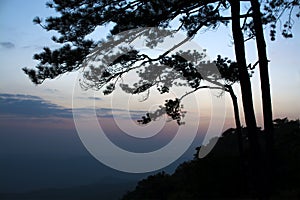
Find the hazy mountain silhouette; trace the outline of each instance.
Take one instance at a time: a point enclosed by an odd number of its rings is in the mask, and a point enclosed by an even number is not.
[[[97,183],[79,186],[67,188],[58,188],[35,190],[30,192],[22,193],[12,193],[0,194],[0,198],[9,200],[16,199],[34,199],[38,200],[43,199],[56,199],[54,200],[60,199],[64,200],[71,199],[97,199],[116,200],[120,198],[127,190],[133,189],[136,182],[136,180],[124,179],[119,179],[110,177],[106,177],[102,179],[102,181]]]

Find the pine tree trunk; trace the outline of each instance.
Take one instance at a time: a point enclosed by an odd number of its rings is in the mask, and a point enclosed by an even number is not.
[[[261,162],[260,155],[260,148],[258,140],[257,127],[252,98],[252,92],[250,79],[247,68],[246,61],[244,41],[243,33],[242,32],[240,22],[240,1],[233,0],[229,3],[231,4],[232,28],[233,37],[234,41],[235,53],[238,66],[241,90],[242,96],[242,100],[245,118],[247,128],[250,147],[250,169],[249,171],[251,179],[250,182],[252,187],[257,195],[261,194],[262,182],[260,180],[262,174],[259,166]]]
[[[248,184],[246,184],[247,178],[245,172],[246,171],[245,160],[244,148],[243,141],[242,127],[241,125],[239,111],[238,103],[236,95],[235,95],[231,85],[226,85],[225,87],[227,88],[232,100],[234,110],[234,114],[235,120],[236,130],[238,142],[238,148],[240,159],[240,164],[241,174],[239,188],[242,194],[243,192],[244,194],[246,187],[244,187]]]
[[[247,127],[249,140],[250,140],[250,144],[254,149],[256,151],[259,149],[257,132],[257,128],[255,115],[253,106],[252,93],[250,78],[248,73],[245,56],[245,52],[244,39],[242,31],[241,31],[239,14],[240,12],[240,5],[239,1],[233,0],[231,4],[232,20],[232,31],[233,35],[236,58],[239,68],[240,83],[242,96],[242,99],[244,110],[245,119]]]
[[[243,146],[242,129],[241,123],[240,120],[238,104],[236,95],[234,93],[231,85],[226,85],[226,89],[227,88],[232,100],[234,111],[235,122],[237,135],[238,137],[238,148],[240,155],[241,159],[244,159],[243,152],[244,147]]]
[[[257,0],[251,0],[251,3],[253,11],[253,19],[256,39],[256,43],[259,61],[259,65],[261,84],[262,99],[263,111],[264,126],[264,130],[266,137],[267,168],[267,172],[269,181],[269,184],[267,184],[269,192],[270,192],[272,180],[271,181],[272,176],[272,172],[273,148],[273,134],[274,130],[273,128],[272,107],[269,77],[268,66],[268,62],[266,49],[266,45],[264,37],[262,21],[261,19],[260,4]]]

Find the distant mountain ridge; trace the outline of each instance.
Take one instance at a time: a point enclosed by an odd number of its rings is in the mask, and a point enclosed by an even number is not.
[[[102,181],[97,183],[67,188],[47,189],[34,190],[34,191],[22,193],[5,193],[0,194],[0,199],[5,200],[26,200],[24,199],[39,200],[43,199],[52,200],[66,200],[70,199],[74,200],[81,199],[86,199],[91,200],[95,199],[116,200],[121,198],[123,194],[127,192],[128,190],[132,190],[136,184],[137,180],[131,180],[119,179],[107,177]]]

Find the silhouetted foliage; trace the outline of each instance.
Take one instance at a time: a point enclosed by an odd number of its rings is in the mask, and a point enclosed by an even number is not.
[[[155,27],[166,28],[171,26],[172,22],[179,21],[179,27],[173,27],[175,31],[182,30],[186,31],[188,37],[192,37],[197,34],[199,30],[205,27],[215,29],[221,24],[227,25],[233,18],[233,16],[227,17],[225,11],[231,8],[231,1],[215,0],[217,1],[197,1],[191,0],[182,2],[177,0],[129,1],[113,1],[91,0],[77,1],[71,0],[67,1],[53,0],[45,4],[50,8],[55,9],[60,15],[56,17],[47,17],[44,23],[40,17],[33,18],[33,22],[39,25],[48,31],[53,30],[59,33],[59,37],[53,36],[51,40],[62,45],[60,49],[52,50],[46,46],[43,53],[33,55],[34,59],[40,61],[35,70],[33,69],[23,68],[24,71],[35,84],[40,84],[47,78],[53,79],[59,75],[85,67],[85,60],[96,46],[108,45],[107,41],[103,41],[96,42],[85,38],[98,27],[110,24],[112,28],[107,38],[109,42],[112,38],[112,36],[125,31],[143,27]],[[200,74],[190,67],[191,63],[187,63],[182,57],[175,54],[168,56],[166,55],[171,52],[165,52],[156,59],[151,59],[146,55],[133,49],[115,57],[114,63],[109,63],[110,66],[121,64],[123,71],[107,70],[101,71],[102,75],[99,77],[99,68],[94,66],[90,66],[90,72],[85,73],[84,78],[88,81],[81,85],[88,87],[100,89],[105,85],[104,94],[111,94],[114,90],[116,85],[111,82],[119,79],[123,74],[137,67],[132,67],[139,61],[144,61],[140,64],[150,63],[152,70],[145,70],[143,74],[148,74],[155,71],[159,73],[158,64],[152,63],[158,60],[160,65],[166,65],[180,72],[181,75],[188,80],[189,87],[195,88],[200,85],[200,81],[206,74]],[[284,25],[283,35],[290,38],[291,34],[293,9],[300,7],[299,0],[267,0],[261,2],[264,9],[262,13],[263,23],[265,25],[271,24],[272,32],[283,13],[289,13],[287,21]],[[130,39],[132,41],[141,35],[147,36],[148,46],[153,48],[167,36],[173,33],[167,30],[165,35],[160,30],[159,34],[151,29],[148,31],[137,30],[132,32]],[[252,39],[255,35],[255,30],[254,23],[252,19],[253,10],[250,6],[245,14],[237,14],[238,19],[244,19],[243,30]],[[137,94],[146,91],[151,87],[155,85],[155,80],[144,80],[136,84],[134,88],[130,88],[125,84],[121,85],[122,89],[133,94]],[[236,77],[238,68],[234,67],[235,63],[231,63],[226,72],[222,71],[222,76],[226,79]],[[168,72],[169,81],[165,81],[164,85],[157,86],[161,93],[169,92],[170,84],[172,84],[172,80],[179,77],[169,76],[173,74]],[[118,42],[112,42],[109,45],[116,46]],[[217,62],[224,62],[227,60],[222,60],[218,58]],[[140,74],[141,79],[147,77]],[[240,63],[240,69],[245,67]],[[209,68],[206,68],[206,72],[210,72]],[[295,14],[299,18],[299,12]],[[231,73],[235,73],[232,77]],[[237,81],[233,79],[229,81]],[[245,87],[242,92],[246,90]]]
[[[50,50],[47,46],[42,53],[34,55],[34,59],[39,61],[36,70],[25,68],[23,70],[35,84],[40,84],[46,79],[52,79],[61,74],[80,69],[85,58],[97,45],[103,43],[85,38],[99,26],[104,26],[109,24],[113,25],[109,37],[124,31],[136,28],[145,27],[158,27],[165,28],[170,27],[172,22],[178,20],[180,25],[174,29],[186,31],[188,36],[192,37],[202,28],[216,28],[221,24],[228,24],[232,17],[226,17],[226,12],[230,7],[230,1],[217,0],[211,1],[202,1],[190,0],[186,1],[172,0],[130,1],[82,0],[84,1],[70,0],[61,1],[59,0],[48,1],[46,5],[60,14],[59,16],[46,18],[44,21],[38,17],[33,18],[33,22],[39,25],[48,31],[56,31],[60,36],[53,36],[52,40],[57,43],[62,45],[60,49]],[[284,13],[288,13],[288,17],[283,26],[282,34],[286,37],[292,37],[291,31],[293,24],[294,8],[299,8],[299,0],[265,0],[261,2],[264,10],[262,11],[263,23],[271,26],[271,37],[274,38],[277,24]],[[239,16],[245,20],[243,30],[250,38],[254,37],[253,21],[250,19],[252,10],[250,6],[246,14]],[[156,38],[155,35],[151,35],[150,39],[163,40],[163,37]],[[296,11],[296,17],[300,16],[299,11]]]
[[[131,88],[126,84],[122,83],[120,86],[126,92],[134,94],[136,90],[143,86],[148,89],[156,85],[159,92],[162,93],[169,92],[169,90],[173,85],[178,86],[187,86],[194,89],[186,93],[180,98],[166,100],[165,106],[161,106],[154,112],[150,113],[146,113],[146,116],[143,116],[141,120],[137,120],[141,124],[145,124],[149,123],[153,120],[155,120],[165,114],[172,119],[177,121],[178,125],[185,124],[182,121],[186,112],[182,110],[183,106],[181,102],[184,97],[195,92],[200,89],[217,89],[229,92],[231,91],[233,96],[234,94],[231,87],[234,83],[239,82],[239,75],[237,63],[227,58],[228,57],[222,58],[219,54],[215,61],[211,62],[202,62],[196,66],[179,55],[174,55],[171,57],[166,56],[162,58],[162,65],[173,69],[167,72],[164,70],[160,71],[157,65],[154,69],[152,64],[148,69],[137,71],[140,80],[133,84],[137,89]],[[184,53],[184,57],[196,57],[200,60],[202,59],[202,55],[197,52],[191,52],[180,52]],[[203,79],[216,85],[215,87],[199,84],[203,80],[202,74],[205,77],[211,77]],[[214,65],[220,74],[215,73],[212,69]],[[253,72],[250,64],[249,66],[250,78]],[[144,83],[139,87],[139,83]],[[240,128],[240,125],[236,126]]]
[[[275,40],[277,23],[280,23],[282,36],[286,38],[290,38],[293,37],[292,31],[293,23],[294,25],[293,15],[295,15],[298,19],[300,16],[300,10],[293,10],[296,8],[300,9],[300,1],[298,0],[270,0],[265,4],[263,6],[263,15],[264,13],[262,20],[263,24],[270,24],[270,34],[271,40]],[[281,19],[281,17],[285,12],[287,13],[287,17],[284,18],[286,19]]]

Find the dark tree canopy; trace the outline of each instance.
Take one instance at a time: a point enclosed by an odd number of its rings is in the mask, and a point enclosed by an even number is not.
[[[62,44],[61,48],[53,50],[47,47],[39,54],[34,55],[34,59],[40,61],[35,69],[23,68],[24,71],[35,84],[40,84],[46,79],[52,79],[61,74],[79,69],[87,55],[98,45],[104,41],[94,41],[85,38],[99,26],[112,25],[111,36],[127,30],[144,27],[154,27],[167,28],[171,27],[176,30],[184,30],[189,37],[193,37],[202,28],[216,28],[221,24],[227,25],[230,21],[232,17],[226,15],[226,10],[230,9],[230,1],[222,0],[205,0],[201,1],[189,0],[185,1],[175,0],[153,0],[149,1],[137,0],[123,0],[119,1],[111,0],[54,0],[47,3],[48,7],[54,9],[59,13],[59,17],[48,17],[44,21],[36,16],[34,23],[39,24],[48,31],[55,31],[60,35],[57,37],[53,36],[52,40],[57,43]],[[284,37],[292,37],[291,29],[293,24],[293,15],[299,17],[299,0],[265,0],[261,2],[263,6],[262,15],[263,19],[265,25],[270,25],[271,29],[271,38],[275,39],[276,24],[280,23],[280,18],[284,13],[288,13],[288,17],[283,26],[282,33]],[[251,38],[254,36],[253,22],[251,18],[252,9],[250,7],[240,18],[245,19],[243,27],[245,33]],[[298,9],[294,13],[294,7]]]

